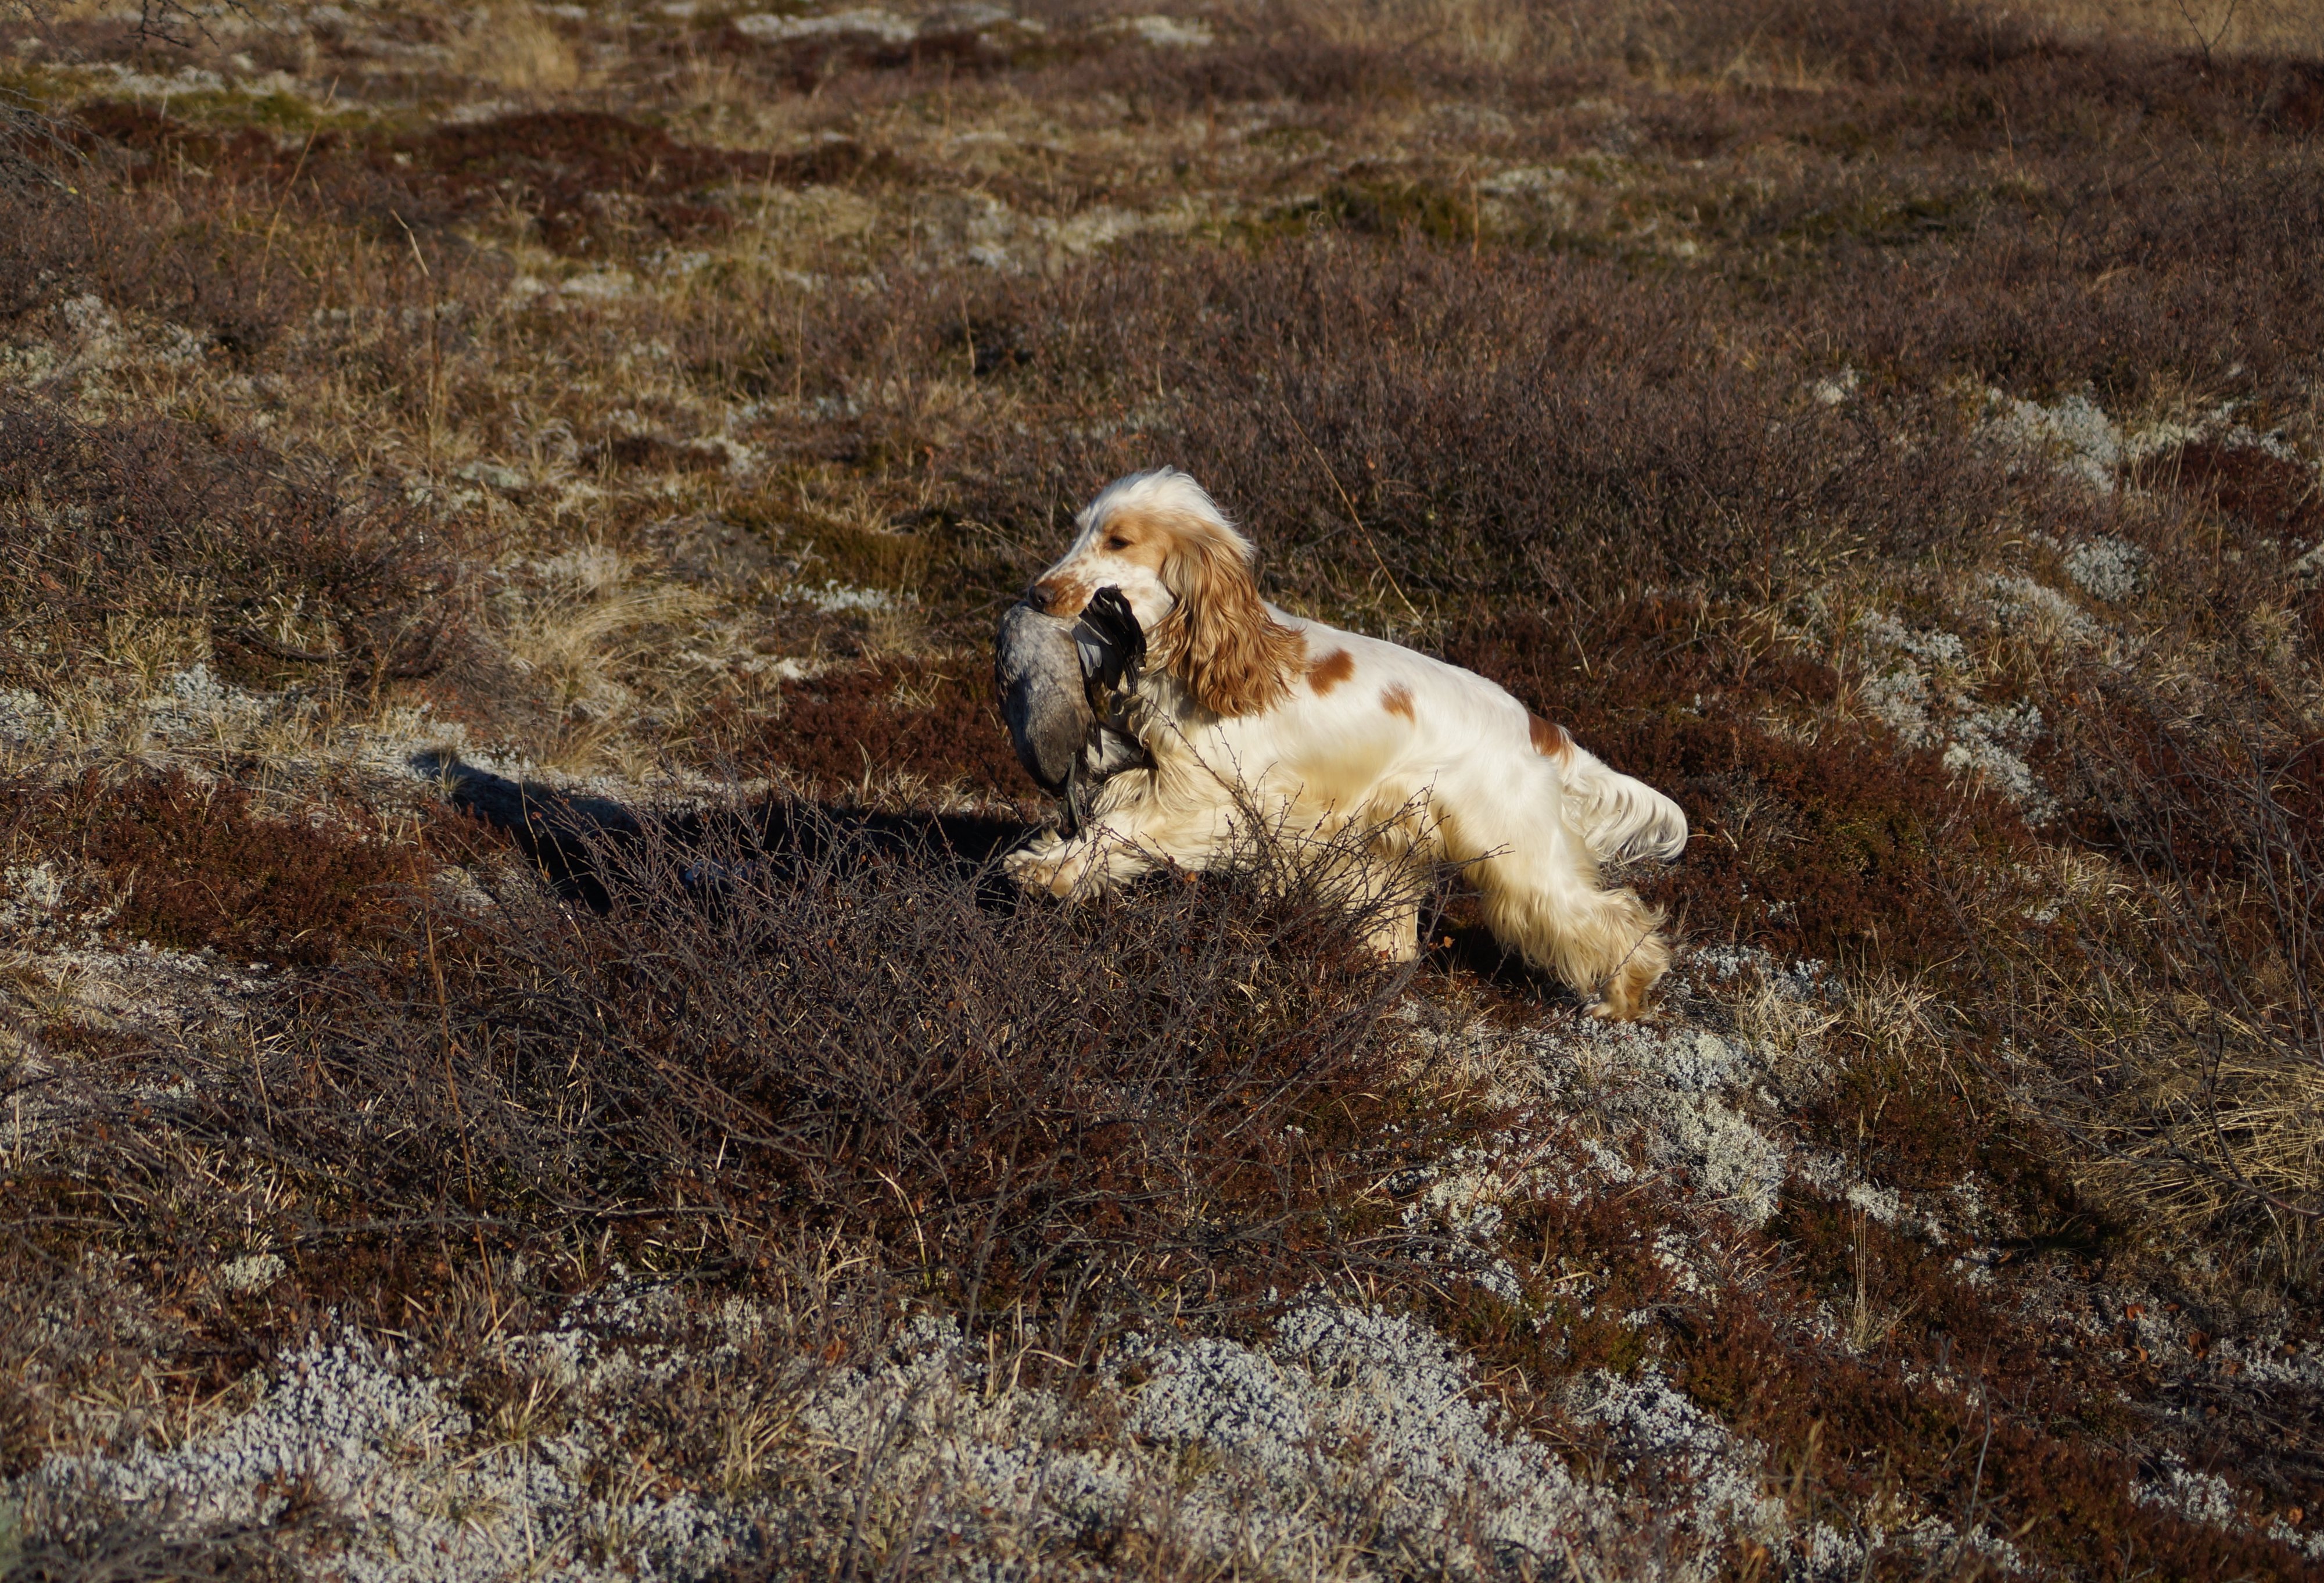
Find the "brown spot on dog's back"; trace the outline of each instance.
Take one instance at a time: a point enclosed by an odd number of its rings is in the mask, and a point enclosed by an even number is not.
[[[1528,734],[1535,751],[1541,755],[1563,758],[1569,755],[1572,745],[1570,736],[1561,727],[1528,712]]]
[[[1317,696],[1325,696],[1341,683],[1350,679],[1353,674],[1354,662],[1351,652],[1336,648],[1315,661],[1309,666],[1307,675],[1308,684]]]
[[[1381,697],[1382,707],[1388,712],[1401,716],[1409,721],[1416,718],[1413,707],[1413,697],[1408,688],[1399,682],[1384,689]]]

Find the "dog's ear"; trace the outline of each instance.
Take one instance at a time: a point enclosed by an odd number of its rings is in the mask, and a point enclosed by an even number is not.
[[[1176,602],[1153,632],[1153,648],[1183,680],[1200,704],[1216,715],[1232,717],[1258,713],[1278,702],[1287,692],[1305,647],[1299,634],[1270,617],[1260,598],[1246,550],[1238,541],[1203,523],[1192,523],[1176,535],[1159,574]]]

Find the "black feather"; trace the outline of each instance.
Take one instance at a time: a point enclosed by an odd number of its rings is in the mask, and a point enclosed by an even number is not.
[[[1092,693],[1093,708],[1102,713],[1110,707],[1110,699],[1135,686],[1146,656],[1146,634],[1120,589],[1109,586],[1097,591],[1085,605],[1074,629],[1075,643],[1086,686]]]

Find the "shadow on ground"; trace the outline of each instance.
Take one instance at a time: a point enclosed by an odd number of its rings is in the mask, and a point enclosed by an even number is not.
[[[651,852],[680,856],[676,880],[689,893],[710,898],[756,864],[778,867],[820,862],[842,852],[945,869],[974,884],[980,907],[1013,906],[1017,892],[999,869],[999,860],[1033,834],[1037,827],[1014,819],[964,814],[893,812],[780,798],[746,805],[641,812],[614,800],[507,778],[442,754],[422,753],[409,761],[414,772],[440,783],[448,804],[515,842],[561,896],[604,913],[613,904],[613,873]]]

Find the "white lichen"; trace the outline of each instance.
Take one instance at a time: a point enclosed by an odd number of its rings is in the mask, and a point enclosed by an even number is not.
[[[218,1267],[217,1278],[219,1285],[229,1291],[243,1294],[263,1291],[278,1282],[287,1271],[287,1264],[281,1255],[271,1252],[260,1252],[231,1260]]]
[[[1148,14],[1122,19],[1120,28],[1151,47],[1189,49],[1207,47],[1213,42],[1214,36],[1209,23],[1198,17],[1180,17],[1157,14]]]
[[[1991,390],[1986,393],[1986,430],[2005,445],[2046,458],[2060,474],[2080,479],[2099,493],[2111,493],[2125,458],[2122,434],[2110,418],[2087,394],[2074,393],[2046,405]]]
[[[1857,623],[1865,641],[1868,676],[1858,693],[1865,707],[1908,747],[1939,747],[1944,767],[1954,774],[1987,786],[2019,806],[2036,823],[2055,817],[2055,799],[2040,782],[2024,754],[2044,729],[2041,712],[2030,703],[1990,704],[1976,697],[1978,683],[1961,637],[1947,631],[1911,629],[1886,614],[1873,611]]]
[[[746,36],[763,42],[779,42],[805,39],[862,36],[893,43],[908,42],[919,34],[918,23],[888,11],[872,8],[861,8],[818,15],[804,16],[758,13],[734,18],[732,26]]]
[[[2110,536],[2100,535],[2074,543],[2064,554],[2061,564],[2069,578],[2089,596],[2108,602],[2120,602],[2140,591],[2143,552],[2137,546]]]

